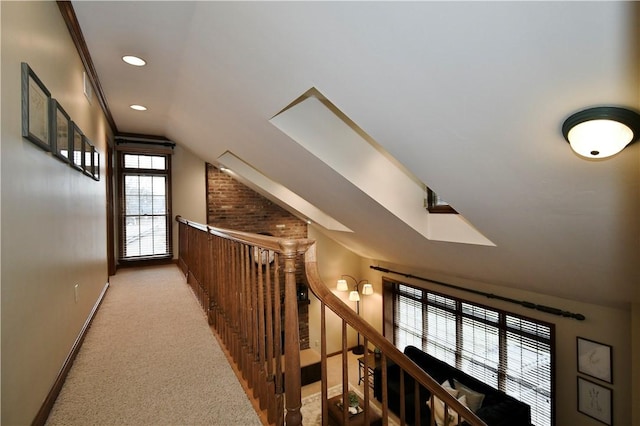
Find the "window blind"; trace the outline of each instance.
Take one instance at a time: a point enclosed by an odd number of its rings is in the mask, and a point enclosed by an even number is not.
[[[421,292],[408,287],[405,292],[399,294],[396,309],[394,310],[397,315],[394,322],[394,326],[396,330],[395,334],[398,338],[398,343],[404,347],[411,345],[418,347],[423,347],[422,339],[423,321],[422,309]]]
[[[426,308],[428,315],[427,326],[425,329],[427,337],[427,343],[426,348],[428,353],[452,365],[456,366],[457,349],[458,345],[456,328],[457,324],[455,315],[456,307],[455,300],[431,293],[430,292],[427,296]]]

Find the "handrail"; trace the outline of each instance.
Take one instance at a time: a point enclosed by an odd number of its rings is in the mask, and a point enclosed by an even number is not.
[[[267,235],[250,233],[205,225],[185,219],[178,214],[175,219],[178,223],[183,223],[192,227],[208,233],[242,243],[258,246],[262,248],[277,251],[283,251],[286,247],[290,245],[289,240]],[[303,247],[310,245],[313,240],[303,239],[297,239],[301,242],[300,246]],[[304,253],[304,249],[301,249],[300,254]]]
[[[441,387],[438,383],[335,295],[319,277],[315,241],[308,239],[288,239],[212,227],[192,222],[177,215],[176,220],[179,224],[179,264],[206,312],[212,325],[225,345],[254,396],[260,403],[260,409],[267,410],[268,424],[295,426],[302,424],[301,406],[300,346],[298,324],[298,308],[295,275],[295,259],[303,253],[307,280],[311,291],[321,302],[321,385],[323,426],[328,424],[328,401],[325,311],[327,307],[342,319],[343,377],[343,398],[348,397],[347,344],[347,324],[363,336],[366,349],[370,343],[381,350],[382,420],[384,425],[388,425],[387,376],[386,364],[391,361],[409,376],[414,378],[416,391],[422,386],[430,391],[432,407],[436,396],[444,403],[444,412],[454,411],[458,413],[458,425],[464,420],[471,426],[486,426],[484,422]],[[400,422],[405,423],[404,402],[404,374],[401,374],[401,405]],[[369,386],[364,386],[365,422],[369,421]],[[286,375],[281,363],[281,322],[284,326],[284,360]],[[420,402],[416,393],[416,422],[420,417]],[[347,405],[343,409],[343,423],[348,424]],[[262,258],[266,253],[269,260],[273,254],[273,266]],[[430,424],[435,425],[434,410],[431,410]],[[280,275],[284,275],[284,292],[280,286]],[[365,371],[369,370],[368,357],[364,358]],[[284,306],[276,295],[284,293]],[[286,321],[282,321],[281,315],[283,308]]]

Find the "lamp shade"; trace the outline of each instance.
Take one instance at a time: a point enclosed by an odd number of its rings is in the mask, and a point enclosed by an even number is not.
[[[371,284],[369,283],[365,283],[362,288],[362,294],[365,295],[369,295],[373,294],[373,288]]]
[[[339,279],[337,282],[337,290],[340,291],[348,291],[348,285],[345,279]]]
[[[565,138],[576,153],[586,158],[599,159],[608,157],[616,154],[623,150],[627,145],[633,142],[638,138],[640,131],[640,115],[633,111],[627,109],[615,107],[596,107],[575,113],[564,122],[562,130]]]
[[[354,290],[350,292],[349,296],[349,300],[352,301],[360,301],[360,296],[358,292]]]

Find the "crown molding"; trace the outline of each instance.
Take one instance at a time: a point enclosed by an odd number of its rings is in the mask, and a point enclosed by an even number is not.
[[[88,77],[95,90],[95,93],[108,122],[114,133],[119,132],[108,105],[105,94],[102,87],[86,43],[71,1],[57,1],[57,4],[81,59]]]

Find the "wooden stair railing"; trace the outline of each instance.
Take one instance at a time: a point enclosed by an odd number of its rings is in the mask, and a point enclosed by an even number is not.
[[[448,393],[441,386],[338,298],[318,277],[315,242],[307,239],[279,239],[274,237],[216,228],[188,221],[177,215],[179,227],[179,265],[205,312],[212,327],[227,350],[270,424],[296,426],[304,423],[300,412],[301,401],[300,351],[296,283],[296,258],[304,255],[305,269],[310,289],[321,303],[321,393],[323,426],[328,424],[328,404],[326,310],[328,308],[342,318],[342,378],[343,400],[348,394],[347,331],[348,325],[363,336],[365,349],[373,345],[381,350],[382,404],[382,423],[387,426],[389,419],[386,365],[392,361],[404,372],[415,379],[416,394],[414,418],[419,425],[421,408],[426,401],[419,401],[418,386],[422,386],[431,392],[431,406],[435,396],[445,403],[444,412],[458,412],[458,421],[447,425],[460,424],[464,421],[471,426],[486,426],[478,417]],[[369,424],[371,399],[370,386],[364,385],[364,424]],[[406,424],[404,409],[404,392],[401,390],[401,412],[399,418],[401,424]],[[350,424],[346,404],[342,413],[342,424]],[[369,357],[364,358],[364,372],[369,371]],[[428,424],[435,425],[435,419],[432,411]],[[405,375],[401,374],[401,389]]]

